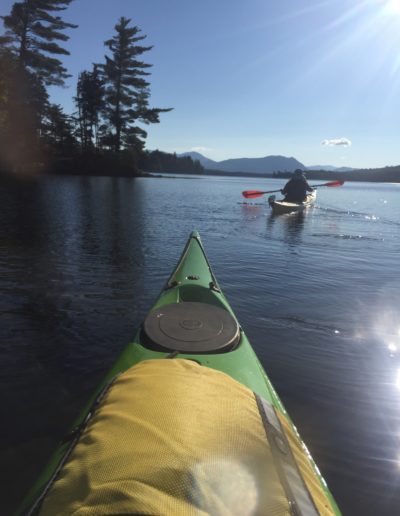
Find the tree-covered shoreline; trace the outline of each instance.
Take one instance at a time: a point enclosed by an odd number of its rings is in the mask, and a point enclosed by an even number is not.
[[[357,169],[345,172],[340,172],[321,170],[315,170],[305,171],[307,178],[311,180],[336,180],[338,179],[346,181],[363,182],[377,182],[400,183],[400,166],[388,166],[388,167],[365,169]],[[291,173],[283,172],[277,172],[272,175],[272,177],[285,179],[291,176]]]
[[[333,181],[338,180],[360,182],[400,183],[400,166],[394,166],[372,169],[357,169],[347,172],[343,172],[320,170],[305,170],[305,175],[310,181],[317,180],[322,180]],[[196,174],[200,173],[204,176],[229,177],[236,177],[264,179],[270,179],[272,178],[286,180],[292,176],[293,172],[281,171],[260,173],[252,172],[231,172],[209,169],[205,169],[201,172],[181,170],[170,170],[177,174],[181,173],[188,174]]]
[[[106,51],[103,62],[93,64],[91,70],[83,70],[79,75],[73,100],[76,110],[72,113],[65,113],[63,107],[51,102],[48,92],[50,86],[63,87],[70,76],[62,61],[63,56],[71,55],[66,47],[70,37],[66,32],[77,28],[76,24],[64,20],[63,15],[72,0],[24,0],[13,4],[10,14],[2,17],[5,33],[0,38],[0,171],[18,175],[45,173],[139,176],[143,171],[166,172],[183,170],[195,173],[203,172],[201,165],[191,159],[157,151],[146,151],[145,146],[147,135],[146,126],[160,122],[160,115],[172,109],[150,107],[150,64],[142,58],[153,46],[143,44],[147,36],[127,18],[121,17],[114,27],[114,35],[104,41]]]

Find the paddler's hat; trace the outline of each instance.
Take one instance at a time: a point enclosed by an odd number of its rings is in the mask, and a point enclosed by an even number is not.
[[[296,169],[293,174],[293,178],[298,179],[306,177],[304,175],[304,174],[303,170],[299,169]]]

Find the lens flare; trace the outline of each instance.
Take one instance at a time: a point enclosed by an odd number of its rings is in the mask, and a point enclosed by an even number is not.
[[[224,514],[239,514],[242,516],[253,516],[256,512],[258,501],[258,494],[256,481],[251,473],[242,464],[228,460],[222,459],[208,462],[202,462],[196,465],[192,473],[193,479],[193,484],[192,495],[201,511],[208,514],[220,514],[221,507],[224,507]]]

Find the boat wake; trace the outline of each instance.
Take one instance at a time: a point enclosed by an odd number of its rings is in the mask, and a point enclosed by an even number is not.
[[[400,226],[400,222],[393,220],[380,217],[370,213],[361,212],[350,210],[346,210],[318,205],[314,207],[323,212],[330,214],[346,215],[352,217],[366,220],[367,221],[378,222],[385,224],[397,226]]]
[[[263,320],[266,321],[273,326],[277,328],[294,329],[298,330],[301,329],[315,332],[320,334],[329,335],[345,335],[349,332],[335,324],[324,323],[319,321],[315,321],[295,316],[277,316],[275,317],[263,317]]]
[[[314,233],[310,236],[316,237],[327,238],[325,237],[331,238],[347,240],[355,240],[376,241],[384,241],[385,239],[381,237],[376,237],[361,235],[342,234],[324,233]]]

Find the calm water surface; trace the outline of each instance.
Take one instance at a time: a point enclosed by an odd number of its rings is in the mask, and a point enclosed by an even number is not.
[[[214,271],[263,364],[317,462],[344,513],[366,515],[400,514],[400,185],[349,183],[338,189],[320,189],[316,207],[305,214],[272,218],[262,200],[243,205],[240,191],[249,188],[273,189],[282,187],[281,181],[231,178],[129,179],[64,177],[52,178],[21,186],[0,185],[0,379],[2,418],[0,445],[1,514],[8,514],[16,505],[87,398],[147,312],[177,260],[191,229],[199,229]]]

